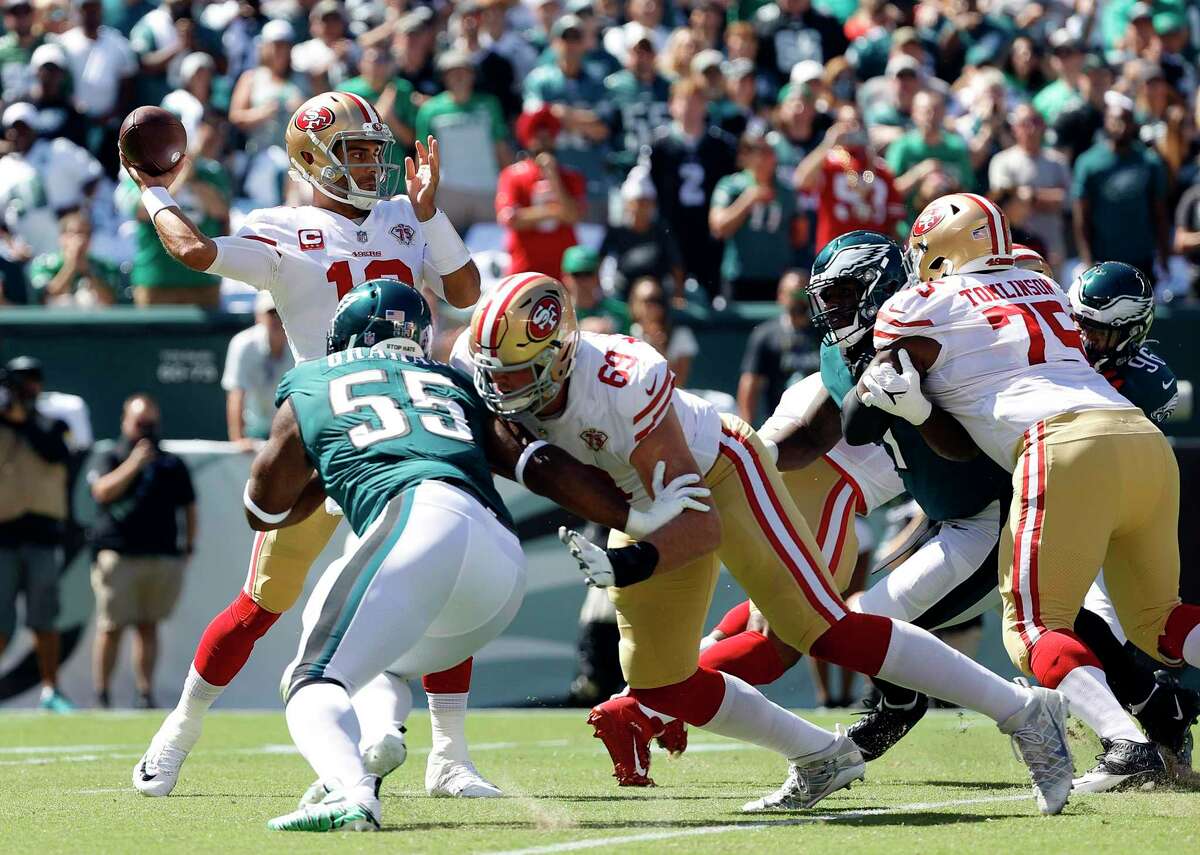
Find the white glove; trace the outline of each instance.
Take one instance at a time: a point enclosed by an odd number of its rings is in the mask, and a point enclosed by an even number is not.
[[[906,420],[915,425],[923,424],[931,415],[932,405],[924,395],[921,386],[921,379],[906,350],[900,348],[898,356],[902,371],[898,374],[890,362],[873,363],[864,373],[861,379],[867,391],[859,393],[859,398],[863,404],[877,408]]]
[[[678,476],[664,487],[663,483],[666,465],[664,461],[658,461],[655,466],[652,479],[653,503],[645,512],[630,508],[624,531],[636,540],[641,540],[666,524],[687,509],[708,512],[709,506],[698,500],[710,496],[711,492],[706,486],[693,486],[702,480],[698,474],[690,473]]]
[[[575,531],[560,526],[559,538],[577,561],[588,585],[603,588],[611,587],[615,582],[615,575],[610,561],[605,551]]]
[[[328,497],[325,499],[324,506],[325,511],[328,515],[335,516],[343,516],[344,514],[343,510],[337,502],[332,497]]]
[[[772,440],[759,436],[772,462],[772,463],[778,464],[779,452],[779,448],[777,443]]]

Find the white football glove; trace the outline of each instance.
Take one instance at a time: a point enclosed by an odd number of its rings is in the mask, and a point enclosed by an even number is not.
[[[760,436],[762,442],[773,463],[778,464],[779,452],[778,444],[774,441]]]
[[[900,348],[898,356],[902,371],[898,374],[890,362],[874,363],[865,371],[861,379],[867,391],[859,393],[859,399],[863,404],[877,408],[901,418],[915,425],[923,424],[931,415],[932,405],[921,390],[921,379],[906,350]]]
[[[588,586],[603,588],[611,587],[615,582],[615,575],[610,561],[605,551],[575,531],[560,526],[559,538],[576,560]]]
[[[678,476],[664,487],[663,483],[666,465],[664,461],[657,461],[652,476],[652,505],[644,512],[630,507],[625,532],[637,541],[643,539],[672,520],[686,509],[708,512],[709,506],[698,500],[708,497],[712,492],[705,485],[694,486],[703,479],[698,474],[690,473]]]
[[[325,499],[324,506],[325,511],[328,515],[335,516],[343,516],[344,514],[343,510],[337,502],[332,497],[328,497]]]

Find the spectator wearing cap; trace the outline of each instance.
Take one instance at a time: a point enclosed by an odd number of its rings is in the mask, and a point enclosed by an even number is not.
[[[10,150],[0,161],[0,206],[3,210],[5,225],[10,233],[19,237],[37,254],[55,251],[58,241],[57,219],[60,213],[69,209],[87,206],[103,175],[102,167],[87,151],[64,138],[47,140],[37,138],[38,112],[29,102],[18,102],[5,109],[0,119]]]
[[[623,207],[622,223],[608,229],[599,250],[603,263],[603,278],[606,290],[620,297],[627,297],[631,281],[642,276],[649,276],[669,285],[674,296],[682,300],[684,279],[684,264],[678,241],[657,215],[657,193],[646,166],[638,165],[629,172],[620,190]]]
[[[600,35],[601,22],[592,6],[592,0],[568,0],[565,7],[567,14],[573,15],[579,19],[583,35],[584,50],[582,65],[587,74],[597,80],[602,81],[611,74],[621,70],[622,62],[604,48]],[[539,65],[549,65],[555,63],[556,55],[552,49],[545,49],[539,59]]]
[[[699,353],[699,343],[690,327],[675,324],[670,309],[668,294],[660,281],[650,276],[635,278],[629,294],[630,336],[642,340],[654,347],[666,360],[678,386],[683,387],[688,383],[693,360]]]
[[[38,128],[40,135],[46,138],[63,137],[82,147],[86,147],[90,125],[75,106],[65,52],[55,42],[42,45],[34,51],[30,63],[34,76],[29,101],[38,112]]]
[[[411,83],[406,79],[397,75],[395,65],[390,52],[384,44],[364,48],[359,65],[359,75],[344,81],[338,86],[338,90],[355,94],[371,103],[387,123],[398,143],[388,154],[393,162],[402,163],[406,150],[411,149],[416,138],[414,130],[416,122],[417,108],[413,100],[414,90]]]
[[[179,117],[187,133],[189,139],[195,136],[204,113],[212,101],[214,75],[216,71],[215,61],[208,53],[194,52],[185,57],[180,64],[179,73],[180,86],[165,96],[162,101],[161,106]]]
[[[1136,267],[1154,284],[1156,263],[1165,270],[1170,247],[1170,228],[1167,216],[1167,173],[1161,158],[1139,141],[1133,101],[1114,91],[1105,96],[1104,138],[1080,155],[1074,165],[1073,187],[1076,247],[1084,267],[1103,261],[1121,261]]]
[[[873,143],[878,150],[885,148],[913,127],[913,107],[917,94],[923,90],[925,80],[924,73],[919,62],[905,53],[890,58],[885,73],[887,87],[878,87],[875,97],[865,92],[863,100],[864,120],[869,130]]]
[[[1153,22],[1156,44],[1150,55],[1157,54],[1167,82],[1173,89],[1189,100],[1196,94],[1198,85],[1197,63],[1200,58],[1197,53],[1197,46],[1192,43],[1188,20],[1181,8],[1166,8],[1154,15]]]
[[[257,293],[254,304],[255,324],[238,333],[231,339],[227,350],[221,384],[226,393],[226,419],[229,441],[244,451],[251,451],[269,435],[271,422],[275,414],[275,391],[282,376],[296,364],[270,291],[262,290]]]
[[[505,245],[510,257],[508,274],[535,271],[559,278],[563,253],[577,242],[574,226],[579,222],[586,207],[586,186],[582,174],[559,164],[555,152],[556,143],[561,127],[559,120],[547,106],[521,115],[516,122],[517,140],[529,156],[501,170],[495,200],[496,220],[506,230]]]
[[[182,68],[185,59],[197,52],[219,55],[224,58],[218,36],[194,19],[191,0],[166,0],[162,5],[146,13],[130,31],[129,42],[139,59],[139,70],[136,89],[138,103],[159,104],[167,94],[183,85]]]
[[[362,51],[353,39],[347,37],[347,21],[342,3],[337,0],[320,0],[311,10],[309,17],[310,39],[295,45],[292,50],[292,66],[297,73],[308,76],[310,91],[314,93],[328,90],[351,78],[355,74]]]
[[[628,68],[629,64],[628,53],[643,39],[648,38],[656,55],[664,48],[671,30],[663,24],[663,9],[662,0],[629,0],[625,10],[629,21],[621,26],[610,27],[603,36],[603,47],[610,54],[618,59]]]
[[[27,357],[18,357],[4,366],[0,394],[0,655],[4,652],[16,629],[16,600],[23,594],[26,626],[33,632],[37,665],[41,680],[41,708],[56,712],[67,712],[75,708],[57,689],[57,673],[60,662],[60,638],[56,624],[59,613],[59,582],[64,526],[68,516],[68,466],[67,425],[40,412],[36,402],[43,382],[40,363]]]
[[[563,164],[583,175],[587,186],[589,221],[603,221],[607,203],[607,172],[608,140],[611,132],[608,117],[609,108],[603,83],[588,73],[582,62],[586,48],[582,23],[576,15],[565,15],[556,21],[551,30],[555,64],[539,66],[530,73],[524,84],[524,108],[527,113],[547,106],[561,124],[562,132],[557,144]]]
[[[1039,241],[1053,270],[1061,270],[1066,258],[1066,214],[1070,207],[1071,172],[1064,155],[1044,145],[1045,125],[1041,115],[1030,104],[1020,104],[1011,114],[1010,123],[1016,144],[993,157],[988,168],[989,195],[1006,213],[1015,236]]]
[[[1168,82],[1162,65],[1152,62],[1139,62],[1136,67],[1136,77],[1133,88],[1135,94],[1135,114],[1139,127],[1139,138],[1145,145],[1156,150],[1168,168],[1172,180],[1184,161],[1190,149],[1191,139],[1190,121],[1179,94]]]
[[[35,29],[32,0],[4,0],[2,17],[4,33],[0,38],[0,96],[5,104],[29,98],[33,80],[31,62],[33,54],[44,41],[44,36]]]
[[[577,318],[584,330],[605,334],[628,333],[630,320],[628,305],[620,299],[607,295],[602,287],[599,272],[601,261],[599,253],[588,247],[577,245],[565,250],[562,260],[562,281],[572,298]]]
[[[196,498],[188,468],[181,458],[160,448],[162,417],[157,403],[148,394],[134,394],[126,400],[122,411],[121,436],[110,451],[101,455],[87,477],[98,508],[98,519],[91,538],[95,556],[90,579],[96,600],[97,626],[93,658],[93,672],[98,703],[103,707],[110,706],[110,685],[124,629],[135,628],[133,661],[139,708],[154,708],[153,679],[158,650],[158,624],[170,616],[181,594],[185,564],[195,545],[197,530]],[[181,514],[185,520],[182,533],[179,522]]]
[[[815,87],[809,83],[798,84],[790,83],[779,90],[778,103],[772,115],[772,126],[776,132],[770,139],[776,150],[782,179],[791,184],[795,169],[804,157],[818,145],[833,122],[832,117],[818,108]]]
[[[663,222],[675,238],[682,252],[687,277],[695,279],[712,299],[719,295],[722,242],[711,234],[709,227],[709,208],[716,182],[737,169],[736,143],[731,136],[707,123],[707,105],[700,84],[691,78],[673,83],[669,105],[672,121],[670,125],[658,129],[651,147],[649,160],[650,176],[656,191],[658,208]]]
[[[758,98],[764,103],[769,102],[778,96],[780,88],[777,84],[775,76],[764,72],[760,69],[758,61],[759,47],[758,37],[751,23],[747,21],[736,21],[729,24],[724,31],[724,40],[725,54],[731,62],[738,60],[748,60],[754,68],[755,85]]]
[[[1114,45],[1114,61],[1118,61],[1122,58],[1132,58],[1150,55],[1155,36],[1153,21],[1154,14],[1152,4],[1145,2],[1135,2],[1128,8],[1128,20],[1124,32]]]
[[[439,93],[442,88],[434,63],[436,43],[435,16],[429,6],[418,6],[399,19],[392,45],[392,53],[396,60],[399,76],[407,81],[413,87],[413,103],[418,107],[428,98]]]
[[[48,39],[62,35],[71,29],[74,25],[74,0],[33,0],[34,10],[34,29]],[[123,35],[127,35],[127,29],[118,30]],[[138,11],[139,18],[148,9]]]
[[[777,160],[774,149],[761,131],[749,131],[741,137],[738,150],[742,171],[721,178],[714,189],[709,218],[709,228],[714,237],[725,242],[721,268],[723,290],[728,298],[738,301],[758,301],[774,299],[780,275],[794,262],[799,214],[794,190],[779,181],[776,171]]]
[[[754,15],[754,22],[760,38],[760,60],[763,66],[777,72],[779,80],[786,80],[792,68],[801,61],[813,60],[823,64],[829,59],[843,54],[848,45],[843,29],[836,19],[814,9],[811,0],[778,0],[762,6]]]
[[[94,125],[88,148],[99,161],[108,175],[115,176],[119,168],[117,140],[120,125],[129,109],[134,103],[134,87],[139,68],[138,59],[126,38],[117,31],[101,24],[103,9],[100,0],[74,0],[78,25],[58,36],[58,42],[66,53],[72,77],[76,106]]]
[[[907,199],[922,179],[936,169],[943,169],[953,174],[962,190],[971,190],[974,185],[974,169],[967,143],[957,134],[945,128],[945,99],[939,94],[923,90],[913,100],[914,129],[899,138],[886,149],[886,160],[896,179],[897,190]]]
[[[852,105],[844,105],[838,109],[835,123],[829,128],[820,144],[812,150],[796,168],[791,182],[797,189],[817,196],[817,227],[814,250],[823,247],[836,238],[851,231],[864,229],[895,237],[897,225],[905,216],[904,202],[890,168],[871,148],[857,108]]]
[[[118,298],[121,288],[121,274],[117,266],[91,252],[92,223],[86,212],[74,209],[62,215],[59,220],[59,249],[55,252],[39,255],[32,262],[29,273],[32,301],[48,306],[71,308],[98,308],[113,304]]]
[[[538,62],[538,50],[525,38],[510,27],[507,16],[507,0],[479,0],[482,6],[480,43],[509,61],[512,65],[516,81],[523,80]]]
[[[1085,55],[1079,43],[1065,30],[1055,31],[1050,40],[1052,48],[1051,69],[1055,80],[1036,94],[1033,99],[1033,105],[1044,118],[1049,126],[1054,126],[1060,114],[1079,106],[1084,100],[1083,89]]]
[[[604,82],[608,100],[615,109],[615,121],[613,163],[625,172],[636,163],[643,150],[650,146],[655,129],[667,123],[670,118],[668,106],[670,95],[670,83],[657,70],[657,51],[651,31],[634,22],[624,28],[630,43],[625,53],[625,68],[608,76]]]
[[[430,134],[439,141],[443,171],[439,187],[438,204],[459,229],[466,229],[476,223],[494,220],[495,189],[500,170],[513,162],[508,140],[508,132],[499,103],[495,97],[475,91],[476,70],[470,55],[464,51],[451,49],[438,56],[437,65],[447,91],[426,100],[416,115],[416,137],[424,141]]]
[[[741,59],[727,61],[721,66],[726,88],[724,116],[718,123],[721,128],[732,135],[739,136],[745,131],[750,122],[758,119],[758,94],[756,90],[755,71],[753,64],[748,60]]]
[[[1087,54],[1083,61],[1083,73],[1079,79],[1079,98],[1059,113],[1054,123],[1050,125],[1052,144],[1067,156],[1069,162],[1073,163],[1083,151],[1091,147],[1103,129],[1105,109],[1104,96],[1114,85],[1114,72],[1097,54]]]
[[[820,336],[813,331],[809,320],[808,301],[805,289],[808,283],[808,275],[800,269],[789,269],[779,278],[775,298],[781,310],[778,317],[763,322],[756,326],[749,337],[743,357],[737,392],[738,415],[749,424],[756,424],[760,413],[770,413],[776,407],[784,392],[792,382],[820,370]]]
[[[284,20],[271,20],[263,26],[260,42],[258,65],[242,74],[235,84],[230,103],[229,120],[245,139],[243,147],[247,157],[246,170],[246,193],[258,207],[272,207],[283,201],[281,188],[289,166],[286,152],[283,146],[288,120],[305,99],[305,91],[292,73],[291,54],[296,35],[291,25]]]
[[[520,112],[521,98],[517,90],[515,69],[511,61],[485,42],[482,21],[484,13],[484,0],[467,0],[457,4],[452,22],[457,32],[452,47],[469,55],[476,70],[475,90],[490,95],[497,99],[506,122],[510,122]]]

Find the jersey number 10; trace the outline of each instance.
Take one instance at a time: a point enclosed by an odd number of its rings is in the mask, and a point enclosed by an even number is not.
[[[396,279],[415,288],[417,287],[411,269],[403,262],[397,259],[375,259],[365,266],[363,282],[383,278]],[[339,302],[355,285],[349,261],[341,260],[332,264],[327,271],[327,281],[335,285]]]
[[[1056,300],[1046,300],[1033,303],[994,303],[982,309],[993,330],[998,330],[1016,319],[1024,323],[1029,339],[1027,357],[1030,365],[1046,363],[1046,340],[1042,330],[1043,323],[1066,348],[1076,350],[1085,358],[1080,334],[1075,328],[1064,327],[1056,315],[1066,312],[1063,306]]]

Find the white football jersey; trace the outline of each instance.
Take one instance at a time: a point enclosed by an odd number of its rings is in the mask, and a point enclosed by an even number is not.
[[[902,290],[891,297],[879,311],[874,330],[874,344],[881,349],[908,335],[935,339],[942,347],[922,386],[929,399],[957,418],[982,450],[1007,471],[1012,471],[1021,436],[1036,422],[1064,413],[1098,409],[1125,409],[1133,407],[1087,361],[1064,294],[1052,280],[1026,269],[1008,269],[996,272],[956,275]]]
[[[826,454],[827,460],[856,486],[869,513],[904,492],[904,487],[892,460],[882,446],[875,443],[852,447],[844,439],[840,439]],[[770,438],[790,425],[800,421],[814,399],[824,387],[820,373],[814,373],[789,387],[784,393],[774,412],[758,430],[763,437]]]
[[[710,403],[675,387],[675,378],[664,358],[652,346],[630,337],[582,332],[569,386],[565,410],[554,418],[528,420],[539,437],[565,450],[580,461],[605,469],[619,488],[632,497],[630,504],[643,510],[651,501],[629,457],[644,437],[657,427],[673,408],[701,473],[706,473],[716,460],[721,432],[720,414]],[[469,374],[474,374],[469,352],[469,331],[464,331],[455,343],[450,363]]]
[[[423,282],[440,296],[444,296],[441,278],[429,267],[426,241],[412,206],[407,197],[399,197],[377,203],[361,224],[334,212],[312,206],[280,207],[257,210],[249,214],[235,236],[260,241],[276,248],[282,257],[268,281],[247,283],[255,288],[270,290],[297,362],[326,356],[326,334],[337,303],[348,290],[372,278],[396,278],[420,288]]]

